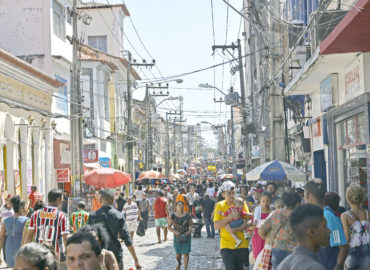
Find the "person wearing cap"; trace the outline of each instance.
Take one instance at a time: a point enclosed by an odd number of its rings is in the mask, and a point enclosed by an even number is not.
[[[253,224],[248,221],[244,222],[240,227],[233,229],[237,236],[241,241],[240,245],[236,247],[235,242],[233,238],[230,233],[226,230],[225,226],[233,220],[238,218],[239,214],[236,212],[231,212],[227,217],[221,214],[227,212],[230,208],[234,207],[235,193],[234,189],[236,185],[230,181],[225,181],[221,187],[222,193],[225,199],[217,203],[214,213],[214,224],[215,230],[220,230],[220,246],[222,258],[226,270],[233,270],[248,269],[249,261],[248,263],[249,253],[248,247],[249,243],[245,237],[243,231],[253,225]],[[249,214],[249,210],[245,202],[244,203],[243,211]]]
[[[77,207],[78,211],[74,212],[70,215],[70,226],[73,232],[75,232],[80,228],[86,225],[87,225],[89,217],[89,213],[84,211],[86,206],[85,201],[79,201],[77,205]]]
[[[119,269],[123,270],[124,267],[123,262],[123,250],[119,239],[123,240],[130,253],[133,258],[135,263],[136,269],[140,269],[142,268],[140,264],[128,230],[126,225],[126,221],[124,216],[122,212],[117,211],[113,206],[115,191],[110,189],[106,189],[101,192],[101,196],[100,198],[102,207],[96,211],[90,214],[88,222],[91,225],[99,223],[102,223],[109,235],[108,240],[108,245],[107,249],[113,252],[116,258],[119,265]]]

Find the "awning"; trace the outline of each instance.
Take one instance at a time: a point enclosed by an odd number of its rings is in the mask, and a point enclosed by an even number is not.
[[[339,23],[334,29],[320,45],[320,54],[324,55],[331,54],[355,52],[370,52],[370,0],[358,0],[353,7]]]

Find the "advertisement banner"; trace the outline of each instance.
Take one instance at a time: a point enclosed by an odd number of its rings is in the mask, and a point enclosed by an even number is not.
[[[100,159],[99,157],[99,162],[100,166],[108,168],[110,167],[110,161],[109,157],[101,157]]]
[[[216,166],[212,166],[210,165],[207,167],[208,171],[216,171]]]
[[[99,161],[98,154],[98,150],[84,150],[83,153],[84,163],[97,163]]]
[[[70,182],[70,169],[68,168],[64,168],[62,169],[56,169],[57,177],[57,182],[60,183],[66,183]]]
[[[55,138],[53,143],[54,147],[54,167],[57,168],[71,168],[71,156],[70,141],[57,140]]]

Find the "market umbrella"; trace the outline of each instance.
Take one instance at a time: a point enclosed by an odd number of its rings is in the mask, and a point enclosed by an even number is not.
[[[224,179],[233,179],[234,178],[232,174],[224,174],[219,178]]]
[[[289,180],[295,182],[303,182],[307,180],[305,174],[292,165],[278,160],[275,160],[268,163],[266,163],[254,169],[246,174],[247,181],[257,181],[261,180],[268,181],[280,181]]]
[[[86,184],[100,188],[112,188],[120,186],[127,184],[132,180],[131,175],[123,173],[123,172],[110,168],[98,168],[85,173],[83,176],[83,178]]]
[[[181,174],[182,175],[186,174],[186,171],[182,169],[178,169],[180,170],[177,170],[177,174]]]
[[[177,180],[181,179],[181,175],[179,174],[170,174],[169,176],[169,180],[173,181],[177,181]]]
[[[157,171],[152,170],[150,171],[146,171],[141,173],[137,180],[146,179],[165,179],[166,177],[165,175]]]

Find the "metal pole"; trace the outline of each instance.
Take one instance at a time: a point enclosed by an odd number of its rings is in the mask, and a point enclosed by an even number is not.
[[[72,196],[75,197],[79,195],[82,191],[81,179],[83,170],[82,147],[82,140],[83,136],[82,131],[81,100],[81,94],[79,84],[79,73],[78,56],[77,17],[77,0],[74,0],[73,3],[72,13],[73,21],[73,38],[72,36],[73,53],[71,81],[71,93],[70,112],[71,118],[70,122],[71,150],[71,176]]]
[[[134,189],[134,183],[135,177],[134,170],[133,153],[133,149],[134,143],[133,145],[132,128],[132,98],[131,83],[130,79],[131,63],[131,54],[128,50],[128,58],[127,79],[127,132],[128,134],[127,139],[128,137],[127,146],[127,173],[128,173],[132,176],[132,180],[134,181],[131,182],[132,192]]]
[[[233,106],[230,106],[231,110],[231,141],[232,159],[232,172],[234,180],[235,182],[237,178],[237,171],[236,160],[235,143],[235,134],[234,123],[234,119]]]

